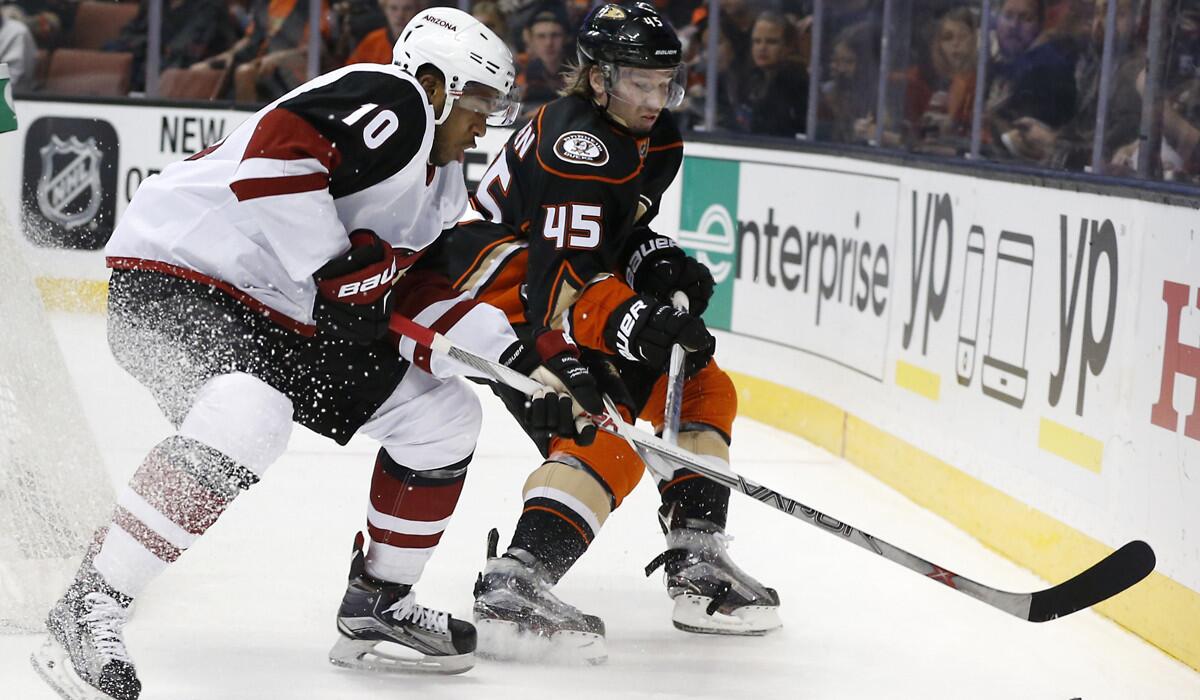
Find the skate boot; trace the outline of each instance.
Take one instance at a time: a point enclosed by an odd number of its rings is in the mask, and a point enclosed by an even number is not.
[[[330,662],[340,667],[390,672],[455,674],[464,672],[473,667],[476,642],[475,629],[470,623],[453,618],[448,613],[431,609],[417,604],[410,585],[382,581],[366,574],[361,532],[356,539],[348,587],[338,612],[337,625],[339,636],[329,655]]]
[[[511,550],[503,556],[496,556],[497,531],[493,529],[489,535],[488,560],[475,585],[474,619],[480,635],[480,656],[505,660],[600,664],[607,660],[604,622],[598,617],[586,614],[556,597],[551,591],[554,584],[540,562],[522,550]]]
[[[727,553],[728,542],[732,539],[717,526],[705,520],[689,519],[675,519],[666,535],[668,549],[648,564],[645,570],[647,577],[660,566],[664,566],[668,593],[675,602],[672,618],[676,628],[694,633],[734,635],[762,635],[781,626],[778,614],[779,598],[775,590],[764,586],[737,566]]]
[[[31,661],[38,674],[65,699],[72,700],[136,700],[140,695],[141,685],[124,644],[122,629],[127,620],[132,599],[109,587],[95,571],[85,567],[63,596],[52,608],[46,622],[49,634],[41,647],[32,654]]]

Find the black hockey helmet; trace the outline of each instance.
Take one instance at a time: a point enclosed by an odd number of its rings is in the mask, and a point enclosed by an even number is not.
[[[578,57],[581,65],[610,63],[614,65],[656,69],[667,69],[677,67],[682,61],[681,43],[674,29],[652,4],[640,1],[627,4],[604,4],[592,10],[584,20],[577,36]]]

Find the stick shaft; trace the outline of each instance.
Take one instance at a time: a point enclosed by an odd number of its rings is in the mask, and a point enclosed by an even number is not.
[[[686,353],[683,347],[677,343],[672,346],[669,366],[664,414],[663,439],[672,444],[677,444],[682,403],[683,386],[685,378],[685,374],[683,370]],[[678,309],[687,312],[689,307],[688,299],[686,295],[678,291],[673,294],[672,301],[674,306]]]
[[[723,462],[697,455],[626,423],[615,412],[608,415],[590,417],[597,427],[626,439],[635,447],[647,466],[659,476],[667,478],[677,469],[691,470],[793,517],[840,537],[864,549],[993,607],[1025,620],[1039,622],[1064,616],[1114,596],[1149,575],[1155,564],[1153,550],[1142,541],[1130,542],[1076,576],[1048,589],[1031,593],[1015,593],[993,588],[958,574],[733,472]],[[505,366],[472,353],[442,335],[398,315],[393,315],[390,329],[474,368],[497,381],[529,395],[544,388],[540,383]]]

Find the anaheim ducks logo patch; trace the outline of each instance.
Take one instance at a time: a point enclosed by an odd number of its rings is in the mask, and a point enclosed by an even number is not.
[[[581,131],[572,131],[562,134],[555,143],[553,149],[556,155],[564,161],[598,167],[606,164],[609,160],[609,154],[603,142],[592,134]]]
[[[622,20],[626,18],[627,14],[625,10],[617,5],[610,4],[603,7],[597,14],[597,19],[607,19]]]

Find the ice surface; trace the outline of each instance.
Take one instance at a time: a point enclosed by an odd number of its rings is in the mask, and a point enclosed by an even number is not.
[[[337,669],[326,662],[354,533],[365,525],[366,496],[375,445],[360,439],[343,448],[298,428],[287,454],[199,543],[148,588],[126,635],[144,683],[146,700],[395,698],[525,700],[532,697],[601,698],[971,698],[1200,699],[1200,675],[1091,611],[1041,625],[1019,621],[736,494],[731,505],[732,552],[738,563],[781,592],[784,629],[763,639],[695,636],[674,630],[660,572],[647,580],[640,569],[664,547],[653,514],[657,498],[647,482],[611,517],[594,546],[558,588],[562,598],[607,620],[611,660],[600,668],[511,665],[485,661],[461,677],[382,676]],[[1047,585],[843,461],[788,435],[743,419],[736,425],[733,458],[738,471],[965,575],[1011,590],[1032,590]],[[417,590],[421,601],[469,617],[472,583],[483,562],[486,530],[496,525],[506,543],[519,510],[521,485],[538,458],[495,399],[487,395],[484,433],[456,516]],[[147,392],[116,367],[105,345],[103,320],[95,316],[56,315],[52,322],[113,479],[123,483],[149,448],[170,431]],[[56,696],[38,680],[27,662],[34,636],[0,637],[0,700],[52,700]]]

